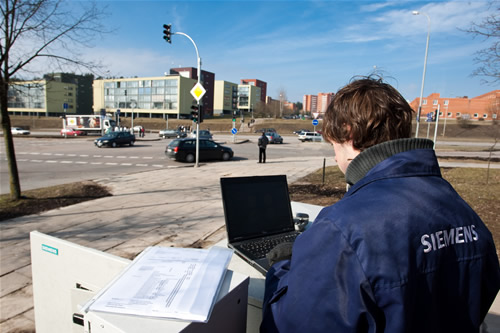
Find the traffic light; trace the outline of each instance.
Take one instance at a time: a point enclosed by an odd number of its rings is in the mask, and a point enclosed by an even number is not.
[[[198,119],[199,123],[202,123],[203,121],[203,112],[202,105],[199,105],[198,115]]]
[[[169,24],[165,24],[163,25],[164,31],[163,30],[164,35],[163,39],[164,38],[166,42],[171,43],[171,25]]]
[[[190,107],[192,108],[190,109],[194,110],[191,112],[191,118],[193,121],[194,122],[198,122],[199,113],[198,112],[198,106],[194,105]]]

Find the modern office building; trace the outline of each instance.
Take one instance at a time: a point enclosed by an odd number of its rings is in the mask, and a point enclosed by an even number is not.
[[[427,118],[428,113],[429,114],[434,117],[439,105],[440,117],[444,117],[448,119],[455,119],[459,118],[463,119],[480,120],[497,120],[500,113],[500,90],[494,90],[487,93],[476,97],[470,98],[466,96],[462,97],[441,97],[439,93],[433,93],[422,99],[421,121]],[[414,111],[418,112],[420,98],[415,98],[410,104],[410,105]]]
[[[215,80],[214,99],[214,115],[218,116],[226,114],[232,115],[234,111],[238,111],[238,84],[226,81],[220,80]]]
[[[253,86],[258,87],[260,88],[261,92],[260,100],[264,103],[266,102],[267,90],[267,83],[263,81],[256,79],[242,79],[241,81],[240,79],[240,84],[245,85],[249,85]]]
[[[206,91],[205,95],[202,97],[201,101],[203,113],[205,117],[209,116],[209,117],[213,116],[214,112],[214,94],[215,74],[201,69],[201,75],[200,82]],[[170,69],[170,75],[179,75],[184,77],[193,79],[198,81],[197,68],[191,67],[186,67],[182,68],[174,68]]]
[[[120,110],[120,115],[130,117],[134,114],[134,117],[165,118],[189,118],[192,110],[191,106],[197,103],[190,92],[197,81],[193,79],[177,74],[157,77],[106,79],[94,80],[94,102],[93,109],[94,113],[99,113],[103,109],[108,113],[116,114]]]
[[[65,113],[72,114],[77,114],[78,110],[76,101],[77,101],[78,84],[51,80],[42,79],[44,80],[21,81],[17,81],[9,83],[8,98],[8,112],[13,115],[56,116],[60,116]]]

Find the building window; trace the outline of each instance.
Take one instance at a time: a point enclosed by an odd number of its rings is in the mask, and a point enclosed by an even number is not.
[[[488,114],[483,114],[483,118],[485,119],[488,118]]]
[[[497,119],[497,114],[492,114],[492,119]]]
[[[478,113],[474,113],[474,118],[478,118]]]
[[[449,105],[449,100],[444,100],[444,104],[445,106]]]
[[[456,117],[460,117],[461,115],[460,111],[459,113],[458,111],[456,114]]]
[[[422,105],[427,105],[427,101],[425,98],[422,103]]]
[[[433,105],[438,105],[438,100],[433,100]]]
[[[452,117],[452,113],[450,112],[448,112],[447,115],[447,117]]]

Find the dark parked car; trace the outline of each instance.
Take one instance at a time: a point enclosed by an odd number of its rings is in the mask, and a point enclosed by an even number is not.
[[[96,146],[100,148],[104,146],[115,147],[122,145],[128,145],[133,146],[136,140],[134,135],[129,132],[124,131],[122,132],[112,132],[106,135],[95,140],[94,143]]]
[[[181,139],[175,139],[166,147],[165,154],[169,158],[190,163],[195,162],[196,152],[196,139],[190,138],[185,138]],[[221,160],[225,161],[230,160],[233,156],[233,152],[231,148],[223,146],[211,140],[203,139],[199,139],[199,148],[200,156],[199,160]]]

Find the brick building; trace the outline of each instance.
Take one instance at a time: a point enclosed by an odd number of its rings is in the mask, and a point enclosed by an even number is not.
[[[458,119],[456,118],[479,120],[479,119],[488,120],[498,119],[498,115],[500,112],[500,90],[495,90],[476,97],[470,98],[466,96],[462,97],[441,97],[439,93],[433,93],[422,99],[421,120],[425,119],[429,113],[433,114],[440,105],[440,117],[445,117],[449,119]],[[410,104],[413,110],[418,111],[419,102],[419,98],[415,98]]]
[[[333,98],[334,94],[335,93],[318,93],[317,100],[317,112],[324,114],[330,103]]]

